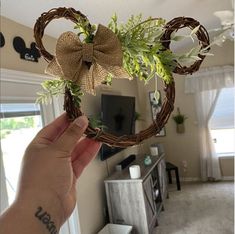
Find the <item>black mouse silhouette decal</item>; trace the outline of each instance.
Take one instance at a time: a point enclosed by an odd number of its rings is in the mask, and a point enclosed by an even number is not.
[[[28,60],[26,61],[38,62],[38,58],[42,57],[41,56],[37,48],[36,47],[36,43],[34,42],[31,43],[30,48],[26,48],[26,45],[24,41],[21,37],[15,37],[13,41],[13,45],[15,50],[20,54],[20,58],[23,59]]]
[[[5,44],[5,39],[3,34],[2,33],[1,31],[0,33],[0,47],[3,47]]]

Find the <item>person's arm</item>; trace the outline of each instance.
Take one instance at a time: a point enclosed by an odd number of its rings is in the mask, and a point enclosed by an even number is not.
[[[41,198],[39,194],[38,196],[34,193],[28,194],[29,198],[25,197],[26,200],[15,201],[3,214],[0,218],[0,233],[3,234],[32,234],[30,233],[39,234],[50,234],[48,233],[54,234],[59,233],[59,230],[63,222],[63,216],[62,218],[63,211],[60,202],[49,194],[43,193]]]
[[[76,204],[76,182],[83,170],[96,155],[101,145],[99,142],[86,138],[81,138],[88,124],[87,118],[83,116],[77,119],[71,124],[69,122],[65,114],[64,114],[40,131],[28,147],[23,158],[21,173],[17,196],[14,202],[0,217],[0,234],[53,234],[58,233],[61,226],[71,214]]]

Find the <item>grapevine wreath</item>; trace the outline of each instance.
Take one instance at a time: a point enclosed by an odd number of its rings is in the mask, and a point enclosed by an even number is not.
[[[205,28],[197,21],[191,18],[185,17],[181,17],[175,18],[167,23],[162,18],[149,18],[143,21],[141,16],[132,16],[124,26],[124,24],[118,25],[116,14],[112,17],[108,27],[101,25],[96,26],[90,24],[88,18],[79,11],[72,8],[56,8],[44,13],[38,18],[34,27],[34,35],[37,46],[41,54],[49,64],[46,69],[46,72],[57,78],[45,81],[42,85],[45,92],[39,94],[39,101],[44,102],[49,95],[56,95],[61,91],[64,95],[64,108],[69,118],[72,120],[83,114],[80,108],[81,101],[80,97],[85,92],[95,95],[95,87],[103,83],[110,83],[113,78],[138,78],[147,82],[156,75],[163,80],[164,86],[165,98],[161,109],[152,124],[146,129],[134,135],[130,135],[116,136],[109,133],[105,132],[100,128],[95,128],[90,124],[84,133],[90,138],[94,138],[113,147],[126,147],[138,144],[142,141],[159,133],[168,120],[170,115],[174,108],[175,92],[175,85],[172,73],[176,73],[182,75],[191,74],[197,71],[209,50],[209,37]],[[58,38],[56,46],[56,56],[51,55],[44,47],[42,40],[45,28],[51,21],[60,18],[64,18],[75,22],[75,28],[79,29],[79,33],[65,32]],[[178,30],[186,27],[191,29],[190,37],[195,36],[199,42],[197,47],[194,48],[186,54],[180,56],[173,53],[170,49],[170,42],[180,40],[182,36],[174,35]],[[189,66],[183,66],[179,63],[186,60],[191,62]]]

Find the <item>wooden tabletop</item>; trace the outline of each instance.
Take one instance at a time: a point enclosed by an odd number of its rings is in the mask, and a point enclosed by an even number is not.
[[[121,181],[126,182],[130,181],[132,182],[137,181],[135,182],[140,182],[144,181],[151,172],[162,159],[166,155],[163,153],[158,156],[150,156],[150,157],[152,161],[151,165],[146,166],[145,164],[144,166],[144,157],[145,159],[146,155],[137,155],[137,158],[128,166],[123,170],[114,172],[112,175],[105,179],[105,183],[114,182],[119,182]],[[139,165],[140,167],[141,173],[141,177],[138,179],[131,179],[130,176],[129,171],[129,167],[132,165]]]

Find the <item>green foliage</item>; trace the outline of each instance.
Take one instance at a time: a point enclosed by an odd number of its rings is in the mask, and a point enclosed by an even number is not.
[[[111,19],[111,20],[108,26],[118,37],[122,45],[123,51],[123,65],[126,71],[132,76],[137,77],[141,80],[147,82],[157,74],[161,78],[167,83],[170,83],[172,79],[172,72],[176,65],[176,63],[172,54],[171,51],[165,49],[160,42],[160,39],[164,32],[165,20],[161,19],[148,18],[146,21],[142,21],[142,15],[132,16],[125,25],[121,23],[119,27],[117,21],[117,17],[115,14]]]
[[[103,125],[102,120],[101,121],[100,117],[90,116],[89,119],[89,123],[91,127],[95,129],[95,128],[104,129],[102,130],[107,129],[107,126]]]
[[[178,62],[187,64],[195,62],[195,61],[200,59],[197,54],[205,55],[209,52],[205,50],[201,50],[201,46],[194,48],[188,53],[179,55],[175,54],[163,47],[161,42],[161,38],[165,31],[164,27],[166,23],[165,19],[157,18],[149,18],[143,21],[141,14],[134,16],[132,15],[126,23],[118,24],[118,18],[115,13],[111,18],[108,26],[117,36],[121,42],[123,53],[123,66],[130,76],[139,78],[140,80],[144,80],[146,83],[156,75],[157,75],[168,84],[172,82],[172,73]],[[82,35],[85,37],[84,42],[87,43],[92,42],[96,28],[95,24],[91,26],[87,20],[78,16],[75,28],[80,30],[78,36]],[[190,37],[194,42],[194,38],[200,27],[200,24],[191,31],[190,35],[177,35],[175,31],[171,35],[171,41],[179,41]],[[106,84],[111,85],[112,76],[111,75],[107,77]]]
[[[68,80],[66,80],[66,85],[67,87],[70,91],[70,93],[73,97],[73,103],[74,103],[76,107],[80,108],[81,100],[81,96],[85,95],[84,94],[81,89],[81,87],[72,81]]]
[[[1,130],[0,133],[0,139],[5,139],[7,135],[8,135],[12,132],[9,130]]]
[[[134,121],[143,121],[145,120],[141,118],[141,114],[139,112],[135,112]]]
[[[1,130],[0,139],[4,139],[6,136],[10,134],[12,130],[16,130],[24,128],[31,128],[35,127],[35,125],[34,116],[28,116],[26,117],[7,118],[4,118],[0,120],[0,124]]]
[[[106,78],[104,82],[104,84],[111,86],[112,82],[113,75],[110,73],[109,73]]]
[[[75,29],[79,29],[80,33],[79,31],[78,36],[83,35],[84,37],[84,42],[89,43],[91,43],[93,41],[94,33],[96,29],[96,25],[90,25],[89,21],[87,19],[81,18],[78,14],[76,18],[77,20],[77,22],[74,28]]]
[[[84,95],[79,85],[75,84],[73,81],[69,80],[57,79],[53,79],[55,80],[47,80],[42,83],[43,90],[44,91],[36,93],[39,95],[36,101],[38,103],[48,104],[47,103],[52,101],[52,96],[58,97],[59,95],[64,94],[64,91],[66,87],[70,90],[70,92],[74,99],[74,104],[78,107],[80,107],[81,100],[81,96]]]
[[[52,99],[52,95],[53,96],[57,97],[58,96],[61,94],[63,94],[66,83],[66,80],[59,79],[56,79],[52,80],[48,80],[44,81],[41,85],[43,89],[44,90],[37,93],[38,97],[36,101],[36,103],[40,103],[44,104],[51,103]]]
[[[173,119],[176,123],[176,124],[180,124],[184,123],[184,121],[188,118],[186,116],[180,113],[180,109],[178,107],[177,109],[177,114],[172,117]]]
[[[6,129],[11,130],[15,130],[23,128],[33,128],[35,126],[34,117],[32,116],[28,116],[26,117],[7,118],[4,118],[0,120],[1,130]]]

